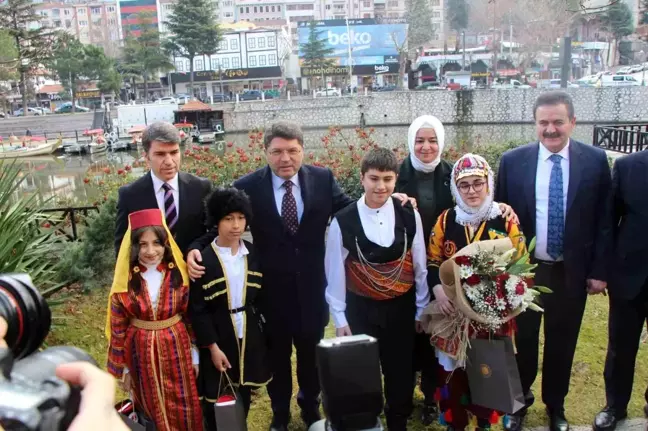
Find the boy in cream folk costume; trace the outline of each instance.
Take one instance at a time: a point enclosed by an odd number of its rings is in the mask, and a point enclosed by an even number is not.
[[[419,318],[429,299],[426,263],[426,248],[420,214],[409,205],[402,206],[391,197],[396,183],[398,168],[397,158],[391,150],[379,148],[368,153],[361,163],[361,180],[365,193],[357,202],[338,212],[331,224],[326,245],[325,268],[327,280],[326,297],[335,323],[337,336],[367,334],[378,339],[385,388],[387,428],[391,431],[406,431],[408,418],[411,413],[414,384],[412,377],[412,359],[415,335],[413,328],[420,332]]]

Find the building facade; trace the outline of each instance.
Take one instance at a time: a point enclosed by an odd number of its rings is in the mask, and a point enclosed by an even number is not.
[[[194,94],[202,100],[208,100],[215,94],[233,95],[248,90],[268,90],[281,88],[284,83],[284,70],[293,47],[289,46],[290,39],[285,30],[257,28],[234,30],[230,29],[224,35],[216,53],[212,55],[200,56],[194,59]],[[189,94],[190,64],[187,58],[174,58],[175,72],[168,75],[174,94]]]

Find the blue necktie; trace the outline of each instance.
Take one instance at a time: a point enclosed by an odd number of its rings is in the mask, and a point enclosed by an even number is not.
[[[549,157],[553,164],[550,177],[549,188],[548,217],[547,244],[547,253],[556,261],[563,253],[564,225],[564,210],[563,173],[561,165],[562,156],[555,154]]]

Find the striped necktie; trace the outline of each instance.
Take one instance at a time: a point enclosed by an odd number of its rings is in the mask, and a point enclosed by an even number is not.
[[[174,227],[177,222],[178,216],[176,205],[173,194],[173,190],[169,184],[165,183],[162,186],[165,192],[164,197],[164,201],[165,217],[168,229],[172,231]]]

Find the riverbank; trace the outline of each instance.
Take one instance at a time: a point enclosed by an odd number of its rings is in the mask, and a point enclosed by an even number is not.
[[[573,368],[571,382],[571,390],[566,402],[567,416],[572,424],[589,424],[605,402],[603,371],[607,346],[608,297],[598,296],[589,298]],[[79,289],[69,289],[56,296],[67,298],[64,304],[56,310],[54,314],[66,316],[59,325],[53,328],[47,340],[48,345],[71,344],[86,350],[96,359],[101,366],[105,368],[107,347],[104,332],[108,289],[104,287],[84,295]],[[648,345],[642,344],[637,359],[634,388],[631,402],[628,408],[629,418],[643,418],[643,394],[648,377]],[[259,390],[255,397],[248,422],[249,431],[267,431],[271,421],[271,413],[269,399],[265,390]],[[540,402],[534,405],[529,414],[527,428],[541,427],[546,424],[546,416]],[[296,401],[293,400],[291,430],[303,430]],[[427,429],[443,429],[439,426],[424,428],[415,420],[411,420],[407,430],[420,431]],[[533,390],[539,398],[539,382],[541,378],[540,373]],[[417,389],[415,403],[419,406],[422,401],[422,396]],[[333,328],[329,325],[325,336],[330,336],[334,334]],[[292,391],[297,392],[297,384],[295,380]],[[636,422],[628,422],[629,426],[637,427]],[[419,413],[418,406],[414,415]]]

